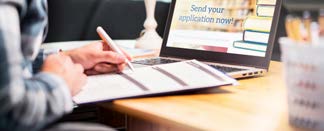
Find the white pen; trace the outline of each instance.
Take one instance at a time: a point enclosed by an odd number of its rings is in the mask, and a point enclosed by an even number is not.
[[[124,56],[123,52],[122,52],[114,42],[104,30],[103,28],[99,26],[98,28],[97,26],[97,30],[96,30],[101,39],[106,43],[107,43],[110,48],[117,53]],[[132,72],[133,70],[134,72],[134,69],[132,65],[128,59],[126,57],[125,61],[128,66]]]
[[[319,37],[320,34],[318,33],[320,33],[319,26],[317,22],[312,22],[311,25],[311,40],[312,44],[317,45],[320,43],[319,40],[320,42]]]

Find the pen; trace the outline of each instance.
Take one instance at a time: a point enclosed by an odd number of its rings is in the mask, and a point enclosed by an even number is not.
[[[289,38],[293,39],[291,40],[296,40],[294,33],[292,29],[294,28],[292,28],[292,24],[293,16],[291,15],[287,15],[285,22],[286,31]]]
[[[320,43],[319,40],[320,42],[319,38],[319,34],[320,30],[319,32],[319,26],[317,22],[312,22],[311,25],[311,40],[312,44],[317,45]]]
[[[311,22],[312,24],[311,13],[308,11],[304,11],[303,13],[303,17],[302,21],[303,25],[304,29],[303,27],[304,32],[302,33],[304,33],[303,36],[303,40],[305,40],[307,42],[311,42]]]
[[[320,30],[320,34],[322,38],[324,35],[324,9],[320,9],[319,14],[318,23],[319,21]]]
[[[286,18],[286,23],[285,21],[286,29],[288,37],[295,41],[299,42],[302,41],[301,33],[300,29],[301,27],[301,23],[300,19],[297,18],[297,17],[290,15],[289,14]]]
[[[292,22],[293,32],[295,36],[296,41],[298,42],[302,42],[303,40],[301,33],[303,32],[301,32],[302,28],[302,24],[300,23],[302,23],[300,18],[296,17],[294,18],[293,18]]]
[[[110,48],[114,51],[119,54],[124,55],[123,53],[114,42],[104,30],[103,28],[99,26],[98,28],[97,26],[97,30],[96,30],[101,39],[106,43],[107,43]],[[127,65],[130,69],[132,71],[134,71],[134,69],[132,65],[128,59],[125,59],[125,61]]]

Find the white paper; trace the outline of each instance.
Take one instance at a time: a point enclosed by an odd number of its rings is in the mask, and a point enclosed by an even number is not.
[[[195,60],[190,60],[192,61],[187,61],[175,63],[161,65],[138,68],[133,72],[128,70],[123,72],[123,74],[108,74],[104,75],[90,76],[87,83],[83,88],[81,92],[72,99],[78,104],[89,103],[93,102],[111,100],[121,98],[144,95],[151,94],[186,90],[199,88],[214,87],[227,84],[232,84],[236,82],[235,80],[224,74],[214,69]]]

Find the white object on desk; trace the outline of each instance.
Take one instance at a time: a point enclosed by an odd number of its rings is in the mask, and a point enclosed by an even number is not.
[[[150,95],[164,93],[168,93],[180,91],[196,90],[199,89],[216,87],[222,85],[235,84],[236,80],[233,79],[219,71],[216,70],[209,66],[199,62],[195,60],[186,61],[174,63],[137,68],[135,73],[128,70],[124,70],[122,74],[110,74],[90,76],[88,78],[87,84],[83,87],[80,93],[73,97],[73,100],[78,104],[92,103],[102,101],[111,101],[111,100],[129,97]]]
[[[153,50],[145,49],[138,49],[134,48],[136,40],[114,40],[116,44],[122,48],[134,58],[140,58],[148,56],[153,56],[157,55],[157,52]],[[41,48],[44,49],[56,49],[69,50],[84,46],[91,43],[98,41],[100,40],[98,40],[90,41],[76,41],[58,42],[46,43],[42,44]]]
[[[99,41],[100,40],[91,40],[89,41],[71,41],[59,42],[45,43],[41,45],[41,48],[44,49],[56,49],[69,50],[84,46],[85,45]],[[118,46],[120,46],[130,48],[134,48],[135,46],[135,40],[114,40]]]
[[[145,30],[144,31],[144,35],[143,35],[137,40],[136,45],[137,48],[148,49],[160,49],[162,44],[162,39],[158,34],[156,31],[156,29],[158,25],[154,15],[155,12],[156,0],[144,0],[146,9],[146,17],[147,17],[144,23]]]
[[[293,125],[299,127],[307,128],[313,130],[324,130],[324,120],[322,116],[324,116],[324,109],[323,111],[324,104],[322,100],[324,92],[323,71],[324,73],[323,63],[324,65],[324,59],[322,58],[324,49],[324,45],[314,45],[307,43],[299,43],[295,41],[285,37],[279,39],[282,55],[282,60],[284,64],[284,71],[285,76],[288,98],[288,106],[289,122]]]

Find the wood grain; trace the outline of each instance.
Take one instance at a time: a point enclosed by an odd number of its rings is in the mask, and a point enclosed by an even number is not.
[[[271,62],[269,72],[266,76],[239,80],[240,85],[236,86],[226,86],[202,91],[189,94],[176,95],[172,96],[164,96],[144,98],[135,99],[119,100],[115,101],[111,104],[102,104],[103,107],[116,110],[130,115],[131,116],[155,123],[160,126],[163,125],[166,127],[174,127],[175,129],[190,130],[212,130],[229,131],[233,130],[246,131],[253,131],[294,130],[298,130],[288,124],[287,110],[286,93],[283,76],[282,68],[282,64],[278,62]]]

